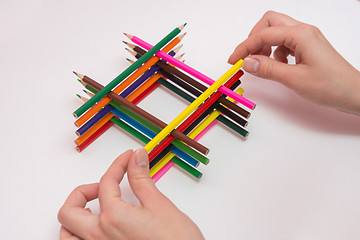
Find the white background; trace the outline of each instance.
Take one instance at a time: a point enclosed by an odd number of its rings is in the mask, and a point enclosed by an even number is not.
[[[105,85],[129,65],[124,58],[129,56],[121,41],[126,39],[123,32],[137,35],[153,45],[174,28],[187,22],[183,51],[187,64],[216,80],[228,69],[227,59],[237,44],[244,40],[252,28],[267,10],[283,12],[299,20],[318,26],[333,45],[351,64],[360,70],[360,2],[355,0],[341,1],[258,1],[123,1],[53,1],[37,0],[27,1],[1,0],[0,5],[0,137],[0,239],[57,239],[60,225],[57,221],[57,212],[72,189],[81,184],[98,181],[116,156],[130,148],[137,149],[143,145],[115,126],[80,154],[74,150],[75,128],[72,112],[82,104],[75,95],[83,90],[73,74],[73,70],[86,74]],[[179,168],[172,168],[157,184],[158,188],[197,223],[207,239],[348,239],[360,239],[360,118],[310,103],[277,83],[256,78],[247,74],[242,77],[246,97],[258,104],[249,121],[250,137],[245,142],[238,135],[219,123],[199,141],[211,149],[209,165],[199,167],[205,176],[196,182]],[[186,102],[161,88],[140,105],[164,121],[169,122],[186,106]],[[136,202],[131,195],[128,186],[124,184],[125,197],[132,202]]]

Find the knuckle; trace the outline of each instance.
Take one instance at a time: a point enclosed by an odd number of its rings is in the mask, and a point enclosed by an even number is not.
[[[272,74],[273,76],[274,67],[272,62],[267,62],[269,63],[264,64],[263,69],[263,75],[269,78],[271,78]]]
[[[320,29],[315,26],[309,24],[305,24],[303,23],[299,25],[299,26],[304,34],[306,34],[306,36],[316,36],[320,34],[321,33]]]
[[[271,10],[269,10],[265,12],[264,17],[270,17],[276,14],[276,12]]]

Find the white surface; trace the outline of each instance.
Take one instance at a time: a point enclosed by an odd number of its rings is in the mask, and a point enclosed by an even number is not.
[[[75,150],[73,141],[75,137],[72,112],[81,104],[75,95],[83,90],[71,71],[79,71],[106,85],[128,65],[124,57],[129,57],[121,41],[126,39],[121,32],[135,34],[153,44],[178,25],[188,21],[183,50],[187,64],[215,79],[228,69],[227,58],[239,42],[245,39],[253,26],[268,9],[286,13],[299,20],[318,26],[338,51],[356,68],[360,69],[360,36],[359,32],[360,14],[360,2],[355,0],[340,1],[208,1],[19,1],[2,0],[0,4],[0,92],[1,122],[0,155],[0,239],[57,239],[59,227],[56,216],[58,210],[71,190],[81,184],[98,181],[115,157],[127,149],[141,147],[140,143],[114,127],[79,155]],[[160,190],[197,223],[207,239],[360,239],[360,147],[360,118],[315,105],[304,100],[279,84],[245,75],[242,79],[245,96],[257,103],[257,107],[249,121],[250,137],[245,141],[219,123],[200,140],[210,148],[210,164],[199,169],[205,174],[198,183],[177,168],[173,168],[157,184]],[[168,122],[186,106],[184,102],[160,89],[141,105],[155,115]],[[161,103],[164,97],[171,100],[164,105],[168,112],[151,102]],[[126,183],[123,190],[129,192]]]

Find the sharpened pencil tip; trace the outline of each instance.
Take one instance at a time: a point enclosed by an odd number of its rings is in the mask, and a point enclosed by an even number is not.
[[[184,24],[178,27],[180,30],[180,31],[185,27],[187,23]]]
[[[76,79],[81,83],[82,81],[80,79]]]
[[[81,96],[78,94],[76,94],[77,97],[81,99]]]
[[[123,34],[131,40],[133,36],[133,35],[126,33]]]
[[[183,34],[179,36],[178,35],[178,39],[182,40],[183,38],[186,34],[185,32],[184,34]]]
[[[82,80],[85,76],[85,75],[78,73],[74,71],[73,72],[78,78]]]

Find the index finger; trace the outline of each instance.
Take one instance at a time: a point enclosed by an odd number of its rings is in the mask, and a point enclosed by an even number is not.
[[[133,150],[128,150],[115,159],[115,160],[103,176],[100,181],[99,186],[99,197],[100,209],[103,210],[107,206],[111,207],[114,200],[118,201],[121,200],[121,193],[119,185],[123,178],[123,177],[127,170],[127,166],[130,158],[133,153]]]

